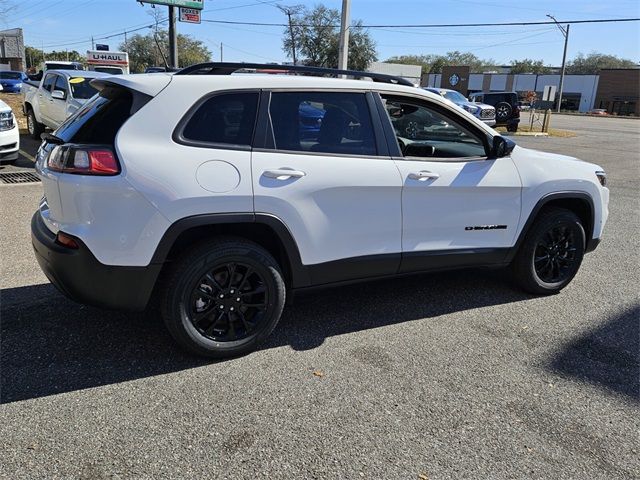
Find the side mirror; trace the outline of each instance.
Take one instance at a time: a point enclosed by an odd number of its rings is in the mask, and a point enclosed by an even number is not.
[[[516,145],[514,141],[499,135],[493,136],[492,153],[491,158],[501,158],[510,155]]]
[[[64,91],[58,90],[54,90],[51,95],[52,98],[57,99],[64,100],[66,97],[66,92]]]

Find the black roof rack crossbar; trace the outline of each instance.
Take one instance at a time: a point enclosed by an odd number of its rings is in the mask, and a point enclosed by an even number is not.
[[[297,65],[289,65],[246,63],[209,62],[191,65],[182,69],[175,73],[175,75],[229,75],[235,72],[243,70],[253,70],[283,72],[291,72],[307,74],[312,74],[318,76],[334,76],[343,75],[358,78],[369,78],[375,82],[403,85],[406,86],[414,86],[411,82],[401,77],[384,74],[351,70],[345,70]]]

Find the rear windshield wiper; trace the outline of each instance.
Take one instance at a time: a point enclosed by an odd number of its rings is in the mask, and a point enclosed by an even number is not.
[[[42,134],[41,135],[41,139],[47,142],[52,144],[61,145],[65,143],[65,140],[50,133],[44,133]]]

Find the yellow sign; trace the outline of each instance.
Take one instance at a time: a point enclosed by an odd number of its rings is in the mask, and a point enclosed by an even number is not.
[[[74,77],[69,80],[69,83],[73,84],[77,83],[81,83],[85,81],[86,79],[83,77]]]

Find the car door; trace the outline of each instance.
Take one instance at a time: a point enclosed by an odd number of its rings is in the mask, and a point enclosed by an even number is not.
[[[387,121],[398,141],[400,153],[394,158],[403,178],[402,202],[403,220],[403,258],[401,271],[406,272],[433,268],[490,263],[497,263],[503,258],[507,248],[514,244],[521,208],[521,181],[511,157],[489,158],[488,136],[478,127],[451,109],[417,97],[390,95],[381,97]]]
[[[361,92],[329,91],[273,91],[270,96],[265,94],[260,117],[267,128],[263,148],[254,148],[252,156],[255,214],[264,212],[278,216],[295,238],[303,264],[307,266],[313,283],[317,284],[396,273],[399,266],[401,251],[401,179],[397,167],[388,154],[378,114],[371,116],[371,107],[375,107],[372,96]]]
[[[41,122],[48,126],[51,126],[50,112],[52,103],[51,92],[58,76],[54,73],[47,73],[44,78],[42,86],[37,93],[39,110],[41,118]]]
[[[49,117],[53,125],[56,127],[62,124],[66,118],[67,114],[67,103],[69,99],[70,92],[68,82],[66,77],[62,75],[58,75],[53,86],[52,94],[54,91],[63,92],[64,98],[60,99],[52,97],[49,103]]]

